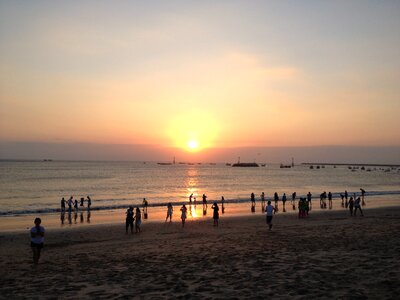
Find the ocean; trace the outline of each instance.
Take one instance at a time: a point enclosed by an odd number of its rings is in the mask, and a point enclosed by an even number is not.
[[[227,203],[248,203],[252,192],[254,191],[257,201],[262,191],[269,200],[276,191],[281,198],[285,192],[289,200],[294,191],[298,196],[304,196],[310,191],[316,200],[323,191],[332,192],[335,200],[346,190],[351,195],[360,193],[360,188],[366,189],[367,197],[400,198],[400,169],[387,167],[359,167],[350,169],[346,166],[322,166],[312,169],[305,165],[296,165],[292,168],[283,168],[273,164],[257,168],[238,168],[220,164],[191,164],[159,165],[155,162],[107,162],[85,161],[0,161],[0,217],[52,213],[59,211],[62,196],[67,200],[71,195],[78,200],[82,197],[90,196],[92,200],[92,211],[103,211],[127,208],[130,205],[140,205],[145,197],[151,206],[165,206],[169,201],[178,206],[187,201],[191,193],[200,204],[202,193],[206,194],[209,202],[220,200],[223,195]]]

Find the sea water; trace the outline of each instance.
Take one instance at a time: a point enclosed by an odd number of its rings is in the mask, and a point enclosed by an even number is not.
[[[242,203],[247,205],[250,200],[250,194],[254,192],[258,202],[263,191],[268,201],[276,191],[282,199],[283,192],[287,194],[288,204],[294,191],[298,197],[305,196],[310,191],[313,195],[313,199],[319,199],[319,195],[324,191],[333,193],[334,201],[340,198],[340,194],[347,190],[350,196],[360,194],[360,188],[365,189],[369,198],[393,199],[393,205],[399,205],[400,185],[400,172],[398,168],[382,167],[349,168],[349,166],[316,166],[312,169],[305,165],[296,165],[292,168],[282,168],[278,165],[268,165],[264,167],[248,168],[233,167],[222,164],[184,164],[160,165],[155,162],[107,162],[85,161],[0,161],[0,218],[33,214],[57,213],[60,209],[60,201],[63,196],[67,201],[71,195],[76,199],[92,197],[92,211],[105,212],[142,204],[143,198],[147,199],[150,207],[165,207],[169,201],[176,206],[187,203],[190,193],[200,205],[204,194],[206,194],[208,203],[219,200],[223,195],[227,204]],[[378,199],[374,206],[380,206]]]

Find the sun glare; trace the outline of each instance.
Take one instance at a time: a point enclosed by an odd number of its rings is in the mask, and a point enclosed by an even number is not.
[[[199,145],[198,141],[194,140],[190,140],[187,145],[189,149],[193,151],[198,149]]]
[[[171,140],[171,142],[174,146],[190,152],[196,152],[208,148],[213,147],[217,136],[218,129],[219,127],[211,116],[204,112],[197,111],[178,116],[172,119],[167,133]],[[199,116],[203,116],[200,122]]]

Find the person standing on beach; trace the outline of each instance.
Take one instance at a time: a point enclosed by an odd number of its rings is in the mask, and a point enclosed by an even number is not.
[[[66,205],[65,207],[66,203],[66,199],[65,201],[64,196],[61,201],[61,212],[65,212],[65,211]]]
[[[312,201],[311,203],[312,197],[312,195],[309,191],[307,195],[307,200],[309,208],[310,211],[312,208]]]
[[[136,211],[134,219],[135,219],[135,231],[136,233],[140,233],[141,231],[141,227],[140,229],[141,223],[141,212],[139,207],[136,207]]]
[[[128,229],[130,226],[131,233],[132,235],[133,231],[134,214],[133,207],[131,206],[127,209],[126,216],[126,234],[128,233]]]
[[[341,198],[341,206],[344,207],[344,196],[341,192],[340,196]]]
[[[45,230],[43,226],[41,226],[41,219],[37,217],[34,221],[35,226],[31,228],[30,232],[31,240],[31,247],[33,255],[33,262],[36,266],[39,262],[41,251],[44,245],[44,238]]]
[[[285,204],[287,200],[286,194],[284,193],[282,197],[283,208],[283,212],[286,212]]]
[[[170,221],[171,223],[172,221],[173,207],[171,203],[168,203],[167,210],[167,214],[165,222],[167,222],[167,221],[169,217]]]
[[[267,204],[269,204],[265,207],[266,215],[266,222],[269,227],[269,230],[271,230],[273,225],[272,226],[272,222],[273,214],[275,214],[276,210],[271,204],[271,201],[268,201]]]
[[[361,214],[361,216],[364,216],[361,208],[361,200],[359,196],[355,201],[354,206],[354,216],[356,216],[357,210],[359,210]]]
[[[191,193],[189,197],[189,204],[192,204],[193,193]]]
[[[187,218],[187,209],[185,205],[184,203],[180,210],[181,212],[182,227],[184,227],[186,218]]]
[[[354,201],[353,197],[350,197],[350,199],[347,203],[348,208],[349,206],[350,215],[353,216]]]
[[[295,204],[296,194],[297,196],[296,192],[293,192],[292,195],[292,206],[293,210],[297,209],[295,208]]]
[[[68,210],[70,214],[72,211],[73,200],[73,196],[71,196],[68,201],[67,203],[68,205]]]
[[[143,210],[144,218],[147,219],[147,207],[149,206],[149,202],[147,202],[146,198],[143,198],[143,208],[144,206]]]
[[[344,194],[346,202],[347,202],[348,198],[348,193],[346,189]]]
[[[332,209],[333,205],[332,207],[332,194],[330,191],[328,194],[328,201],[329,209]]]
[[[85,198],[81,197],[80,202],[80,206],[83,207],[84,205],[84,199]]]
[[[279,197],[276,191],[274,194],[275,209],[277,212],[278,210],[278,205]]]
[[[87,198],[87,203],[88,201],[87,207],[89,211],[91,207],[91,199],[88,195]]]
[[[221,204],[222,208],[221,206],[222,212],[223,215],[225,211],[225,206],[224,208],[225,200],[223,195],[221,198]]]
[[[262,213],[264,213],[265,209],[265,195],[263,191],[260,196],[261,200]]]
[[[74,204],[74,209],[76,213],[78,210],[78,201],[79,200],[75,199]]]
[[[203,210],[203,215],[205,215],[207,211],[207,197],[204,193],[202,196]]]
[[[219,208],[217,202],[214,202],[213,206],[212,204],[213,214],[214,226],[218,226],[219,216]]]
[[[366,191],[364,189],[360,188],[361,194],[362,206],[365,206],[365,195]]]

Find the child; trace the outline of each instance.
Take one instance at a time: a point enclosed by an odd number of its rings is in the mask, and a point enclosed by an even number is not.
[[[38,263],[40,258],[40,254],[42,247],[43,249],[44,241],[44,236],[45,230],[43,226],[40,226],[41,222],[41,218],[36,218],[34,221],[35,226],[31,228],[30,232],[31,236],[31,247],[33,254],[33,262],[36,266]]]
[[[181,216],[182,222],[182,227],[184,227],[186,218],[187,216],[187,209],[185,205],[184,203],[180,210],[182,212]]]
[[[271,205],[271,201],[268,201],[267,204],[269,204],[265,207],[266,215],[266,222],[269,227],[269,230],[273,229],[272,228],[272,218],[274,213],[275,215],[276,209]]]
[[[213,211],[214,209],[213,214],[214,226],[218,226],[219,214],[219,208],[217,202],[213,202],[215,203],[212,206]]]

